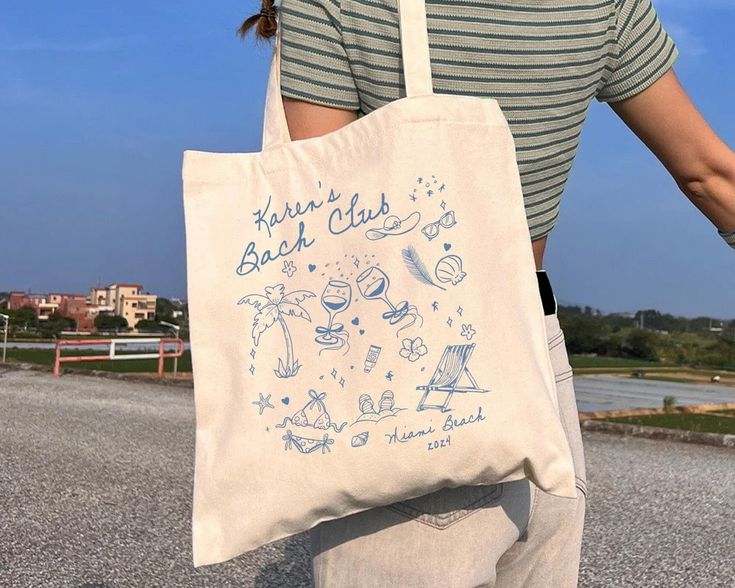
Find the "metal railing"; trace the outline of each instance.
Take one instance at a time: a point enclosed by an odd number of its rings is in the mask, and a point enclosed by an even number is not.
[[[56,343],[53,373],[56,376],[61,376],[61,363],[69,363],[95,361],[145,359],[158,359],[158,374],[159,378],[164,378],[164,359],[169,358],[179,358],[184,352],[184,342],[179,338],[171,338],[159,337],[157,338],[89,339],[71,340],[60,340]],[[98,345],[110,345],[107,353],[103,355],[93,355],[65,356],[61,354],[62,348],[69,347],[86,347]],[[154,353],[117,353],[118,347],[128,344],[149,344],[158,343],[158,351]],[[176,349],[172,351],[165,351],[166,344],[175,345]]]

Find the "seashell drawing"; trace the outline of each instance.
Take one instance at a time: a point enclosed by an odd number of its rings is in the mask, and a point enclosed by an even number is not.
[[[351,447],[360,447],[366,445],[370,433],[366,431],[353,436],[351,440]]]
[[[439,260],[436,265],[435,270],[436,277],[440,282],[445,283],[451,282],[452,285],[456,285],[462,281],[466,276],[466,272],[463,271],[462,260],[458,255],[447,255]]]

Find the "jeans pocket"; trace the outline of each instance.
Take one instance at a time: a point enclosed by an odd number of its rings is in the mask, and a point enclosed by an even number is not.
[[[464,486],[452,488],[448,487],[425,495],[391,504],[386,507],[416,521],[438,529],[443,529],[475,513],[480,509],[499,501],[503,494],[504,487],[502,483],[490,485],[480,485]]]
[[[570,364],[567,351],[565,337],[558,320],[558,316],[555,314],[546,316],[549,351],[554,372],[555,384],[560,417],[569,444],[573,459],[577,486],[586,496],[587,492],[586,465],[573,380],[573,370]]]

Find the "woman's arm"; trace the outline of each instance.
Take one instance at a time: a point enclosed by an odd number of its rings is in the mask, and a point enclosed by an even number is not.
[[[669,69],[665,74],[643,91],[627,99],[609,103],[612,109],[656,156],[670,173],[681,190],[698,209],[722,232],[735,231],[735,152],[719,138],[698,111],[677,78],[673,69]]]
[[[289,98],[284,96],[283,99],[285,112],[290,134],[292,140],[299,140],[323,135],[342,127],[357,119],[357,111],[325,106]]]

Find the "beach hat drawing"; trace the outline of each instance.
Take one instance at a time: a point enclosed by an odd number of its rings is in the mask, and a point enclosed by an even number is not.
[[[421,217],[420,212],[416,211],[402,220],[398,216],[392,215],[385,218],[382,228],[374,228],[366,231],[366,237],[370,240],[378,240],[388,236],[402,235],[414,229],[418,224]]]

